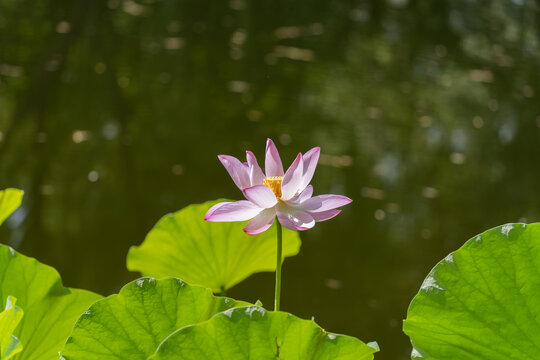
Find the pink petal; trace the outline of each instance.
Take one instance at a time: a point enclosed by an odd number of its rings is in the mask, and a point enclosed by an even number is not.
[[[315,220],[317,222],[328,220],[338,215],[341,211],[342,210],[333,209],[320,212],[310,212],[310,214]]]
[[[306,211],[313,212],[321,212],[343,206],[348,204],[353,201],[345,196],[339,195],[330,194],[326,195],[321,195],[313,197],[307,200],[300,204],[301,209]]]
[[[301,189],[304,189],[311,181],[317,165],[320,154],[320,147],[315,147],[310,150],[304,154],[303,158],[304,162],[303,167],[303,178],[301,186]]]
[[[312,185],[308,185],[298,196],[290,200],[292,202],[296,204],[300,204],[312,197],[313,193],[313,187]]]
[[[315,225],[315,221],[312,215],[311,216],[308,212],[297,210],[286,205],[281,205],[277,210],[277,216],[280,223],[285,227],[292,230],[306,230],[313,227]]]
[[[283,176],[284,174],[282,163],[279,154],[275,145],[271,139],[267,139],[265,158],[265,169],[266,177]]]
[[[281,199],[285,201],[290,199],[302,191],[305,188],[300,188],[302,184],[303,178],[303,158],[301,153],[299,153],[292,165],[289,168],[285,174],[282,182],[281,189],[282,194]]]
[[[246,156],[249,169],[250,186],[258,185],[262,185],[264,180],[265,176],[259,165],[255,156],[251,151],[246,151]]]
[[[271,209],[266,209],[261,212],[256,216],[249,222],[244,229],[245,232],[250,235],[255,235],[263,232],[269,228],[273,224],[276,214],[275,208],[269,208]]]
[[[248,220],[254,217],[260,213],[262,209],[258,207],[250,202],[245,200],[234,202],[228,202],[218,203],[209,209],[205,216],[205,221],[219,222],[242,221]]]
[[[263,185],[257,185],[243,190],[245,197],[250,201],[256,205],[262,208],[270,208],[276,205],[278,201],[275,195],[272,190],[267,187]]]
[[[237,187],[242,190],[246,188],[251,186],[249,170],[248,166],[244,164],[234,157],[226,155],[218,155],[219,159],[230,175]]]

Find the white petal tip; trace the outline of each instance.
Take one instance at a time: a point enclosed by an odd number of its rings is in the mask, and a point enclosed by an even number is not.
[[[249,231],[245,229],[243,229],[244,232],[249,235],[257,235],[262,232],[258,231]]]

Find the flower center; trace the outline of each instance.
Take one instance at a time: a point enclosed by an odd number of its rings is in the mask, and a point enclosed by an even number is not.
[[[282,194],[281,191],[281,185],[283,178],[282,176],[275,176],[271,177],[268,177],[263,180],[263,184],[272,190],[278,200],[280,199]]]

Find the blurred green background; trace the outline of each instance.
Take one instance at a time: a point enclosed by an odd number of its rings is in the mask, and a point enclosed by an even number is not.
[[[314,317],[323,328],[379,342],[382,350],[377,359],[409,359],[410,344],[400,328],[408,305],[432,266],[470,237],[486,229],[506,222],[537,221],[540,215],[540,40],[539,3],[532,0],[428,0],[192,1],[170,0],[0,0],[0,186],[22,188],[26,192],[23,206],[0,232],[0,241],[59,269],[65,284],[110,294],[138,275],[124,269],[128,247],[142,242],[146,233],[161,216],[190,204],[222,197],[243,198],[215,156],[222,153],[242,157],[246,148],[254,151],[261,161],[267,136],[275,140],[287,167],[297,153],[321,145],[323,153],[314,179],[315,193],[343,193],[355,200],[338,217],[302,234],[302,254],[285,262],[282,308],[304,318]],[[258,274],[231,290],[231,297],[273,304],[273,274]]]

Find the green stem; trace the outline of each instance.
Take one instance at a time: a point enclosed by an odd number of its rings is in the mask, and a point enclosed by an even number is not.
[[[220,296],[225,297],[226,297],[226,291],[223,285],[222,287],[221,285],[220,290]]]
[[[277,252],[276,271],[275,294],[275,298],[274,311],[280,311],[280,304],[281,282],[281,276],[282,254],[282,228],[280,223],[276,220],[277,236]]]

